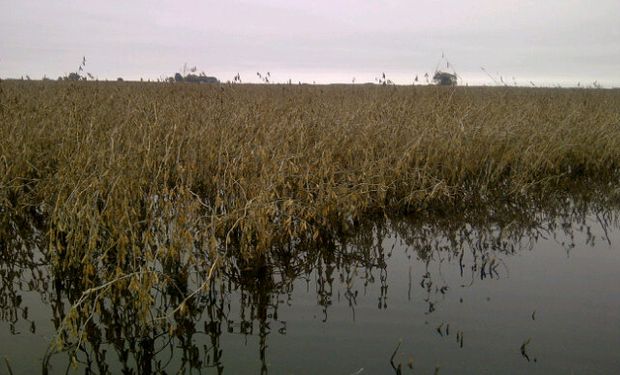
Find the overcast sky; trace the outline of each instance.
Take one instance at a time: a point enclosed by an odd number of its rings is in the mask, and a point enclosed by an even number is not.
[[[620,0],[503,0],[408,0],[345,0],[317,1],[267,0],[173,1],[139,0],[135,1],[0,0],[0,77],[55,77],[76,71],[84,55],[87,60],[86,70],[101,79],[113,79],[120,76],[127,79],[148,78],[154,79],[173,75],[186,63],[224,81],[231,80],[238,71],[243,81],[257,81],[256,72],[271,72],[274,81],[337,82],[371,82],[383,72],[396,83],[410,84],[416,75],[432,74],[438,66],[445,68],[447,59],[464,82],[472,84],[493,84],[493,79],[526,85],[531,81],[540,84],[585,85],[597,81],[607,87],[620,85]]]

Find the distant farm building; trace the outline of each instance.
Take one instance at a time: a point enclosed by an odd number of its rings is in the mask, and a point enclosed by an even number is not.
[[[455,74],[440,71],[436,71],[436,72],[433,77],[433,82],[438,85],[443,86],[456,86],[457,84],[457,75]]]

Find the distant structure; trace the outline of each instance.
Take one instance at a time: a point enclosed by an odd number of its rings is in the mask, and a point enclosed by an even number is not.
[[[450,73],[441,71],[436,71],[433,77],[433,82],[438,85],[443,86],[456,86],[457,84],[457,75],[455,74]]]
[[[442,51],[441,59],[436,66],[434,74],[432,80],[436,85],[443,86],[457,86],[458,76],[453,65],[448,61],[444,53]],[[445,70],[451,70],[452,73],[443,70],[439,70],[440,65],[445,65]]]

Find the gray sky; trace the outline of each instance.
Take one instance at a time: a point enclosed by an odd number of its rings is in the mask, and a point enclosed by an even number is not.
[[[86,70],[101,79],[123,77],[128,79],[170,77],[186,63],[226,81],[239,72],[244,82],[259,81],[256,72],[271,72],[274,81],[337,82],[372,81],[383,72],[396,83],[410,84],[416,75],[431,74],[440,63],[445,67],[446,61],[441,59],[443,52],[463,81],[472,84],[493,84],[493,80],[482,71],[481,66],[494,78],[526,85],[531,80],[538,84],[587,85],[595,80],[607,87],[620,85],[620,0],[521,0],[429,0],[415,1],[383,0],[303,1],[265,0],[176,1],[140,0],[132,1],[0,0],[0,77],[56,77],[76,70],[84,55],[87,60]]]

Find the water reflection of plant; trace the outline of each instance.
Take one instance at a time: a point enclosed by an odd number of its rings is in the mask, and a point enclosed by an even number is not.
[[[297,279],[314,280],[317,302],[322,308],[325,322],[338,289],[344,289],[343,295],[353,314],[359,297],[358,282],[365,288],[372,284],[379,286],[378,309],[387,308],[387,261],[394,250],[383,246],[384,237],[393,236],[405,243],[408,254],[423,261],[427,268],[418,285],[426,291],[427,313],[434,312],[449,289],[433,266],[442,262],[459,262],[463,280],[504,277],[503,258],[528,249],[541,238],[553,238],[560,233],[570,241],[564,244],[568,252],[573,247],[575,233],[585,233],[588,245],[598,240],[592,229],[592,217],[603,232],[606,241],[609,228],[619,227],[617,209],[620,205],[614,191],[591,189],[584,191],[572,191],[504,205],[470,204],[467,210],[444,211],[361,223],[355,232],[346,234],[337,232],[323,238],[319,247],[313,242],[292,244],[285,248],[274,249],[260,258],[249,261],[224,244],[218,252],[227,251],[227,258],[222,258],[217,276],[208,276],[213,264],[180,257],[168,257],[161,263],[143,262],[144,272],[123,277],[101,289],[96,289],[88,278],[82,278],[79,270],[57,267],[40,244],[44,241],[38,228],[45,224],[32,212],[22,215],[3,213],[0,234],[0,286],[0,318],[14,326],[35,325],[28,318],[28,306],[23,305],[22,293],[37,291],[50,307],[54,325],[60,334],[45,359],[44,368],[59,361],[53,359],[65,352],[71,363],[99,373],[111,373],[110,363],[119,363],[124,372],[148,373],[168,370],[171,366],[182,372],[190,369],[208,368],[223,374],[226,364],[221,343],[222,334],[257,335],[261,372],[267,373],[267,340],[272,332],[286,333],[286,323],[278,318],[280,304],[289,302]],[[155,242],[161,246],[170,246],[167,225],[180,225],[172,220],[164,220],[150,228],[161,236]]]

